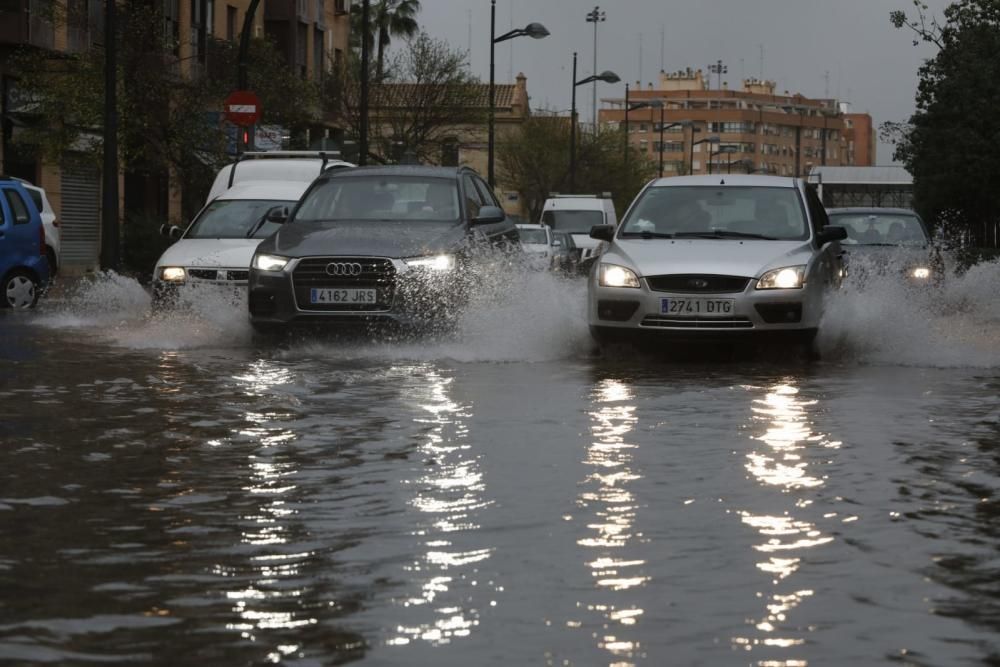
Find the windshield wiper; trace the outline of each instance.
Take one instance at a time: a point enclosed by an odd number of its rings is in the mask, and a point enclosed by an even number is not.
[[[700,238],[715,239],[738,238],[769,240],[778,240],[774,237],[752,233],[748,233],[725,230],[712,230],[707,232],[679,232],[674,235],[678,238]]]
[[[623,232],[620,234],[620,238],[630,238],[639,237],[643,239],[666,238],[674,238],[674,234],[670,233],[655,232],[649,231],[642,231],[640,232]]]
[[[246,238],[252,238],[257,231],[266,223],[267,213],[265,213],[248,231],[246,234]]]

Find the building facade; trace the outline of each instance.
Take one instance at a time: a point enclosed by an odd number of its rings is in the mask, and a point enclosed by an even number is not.
[[[663,175],[723,173],[765,173],[787,176],[805,176],[814,165],[868,164],[857,160],[874,160],[874,144],[865,144],[865,150],[858,150],[858,137],[848,131],[859,131],[865,118],[870,129],[872,119],[866,114],[845,115],[834,100],[810,99],[798,94],[776,94],[774,81],[747,79],[740,90],[731,90],[723,83],[713,90],[702,70],[687,70],[672,73],[660,72],[658,86],[627,86],[627,98],[603,99],[599,119],[603,127],[627,129],[628,144],[663,165]]]
[[[36,49],[41,55],[78,54],[103,45],[104,0],[67,0],[64,12],[52,12],[52,0],[2,0],[0,8],[0,173],[22,177],[44,188],[61,224],[60,267],[76,273],[97,267],[100,253],[101,174],[91,161],[75,159],[72,149],[54,164],[41,160],[20,141],[21,128],[32,121],[31,104],[19,92],[22,73],[15,70],[13,55],[26,49]],[[350,0],[261,0],[253,19],[251,36],[271,38],[283,55],[292,75],[319,80],[345,59],[350,37]],[[174,59],[180,76],[191,78],[207,73],[214,39],[239,42],[251,0],[153,0],[161,3],[166,34],[176,40]],[[120,217],[126,225],[134,212],[182,224],[191,206],[183,206],[183,195],[171,173],[119,175]],[[302,141],[310,144],[343,133],[334,120],[319,118]],[[102,129],[93,127],[93,137],[99,137]]]

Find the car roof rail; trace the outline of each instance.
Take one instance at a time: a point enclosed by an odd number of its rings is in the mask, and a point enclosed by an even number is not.
[[[249,151],[239,154],[231,166],[227,188],[231,188],[234,184],[236,167],[242,161],[246,159],[279,158],[318,158],[322,160],[319,171],[321,174],[326,170],[329,159],[340,159],[340,151],[330,151],[322,150],[320,151]]]

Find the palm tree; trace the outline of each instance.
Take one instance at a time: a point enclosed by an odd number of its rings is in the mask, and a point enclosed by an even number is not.
[[[361,26],[361,8],[359,4],[353,5],[353,14],[352,35],[360,36],[362,30],[367,30],[370,44],[374,43],[377,36],[376,78],[381,81],[384,69],[384,54],[393,37],[411,37],[417,33],[418,25],[415,16],[421,10],[420,0],[379,0],[371,6],[369,26]]]

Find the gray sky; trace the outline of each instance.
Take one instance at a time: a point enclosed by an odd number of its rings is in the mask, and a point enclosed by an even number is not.
[[[623,79],[619,84],[598,84],[598,96],[624,96],[624,81],[655,81],[662,64],[667,71],[703,68],[721,59],[729,71],[722,77],[735,87],[743,77],[760,77],[763,44],[763,76],[776,81],[778,90],[814,97],[832,96],[851,103],[854,111],[871,113],[876,126],[887,120],[906,120],[912,112],[919,65],[935,52],[927,45],[913,46],[911,32],[893,28],[887,18],[891,10],[912,8],[910,0],[606,0],[600,4],[607,20],[598,24],[597,71],[612,70]],[[592,74],[594,25],[585,19],[595,0],[497,0],[497,35],[534,21],[543,23],[552,35],[540,41],[522,37],[496,45],[496,81],[510,82],[509,73],[525,72],[532,107],[568,111],[571,105],[572,51],[578,51],[578,79]],[[423,0],[419,21],[424,30],[464,51],[469,48],[471,23],[471,67],[475,74],[489,81],[489,0]],[[591,120],[591,85],[577,88],[577,105],[582,121]],[[877,155],[879,164],[891,163],[892,145],[879,144]],[[948,0],[925,0],[938,17]]]

